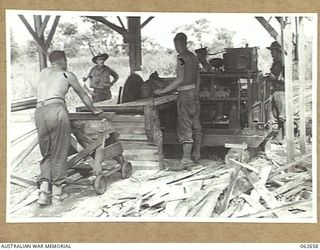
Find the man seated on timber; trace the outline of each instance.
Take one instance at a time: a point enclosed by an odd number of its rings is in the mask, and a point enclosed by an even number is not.
[[[38,204],[45,205],[51,204],[51,188],[52,190],[52,196],[60,199],[62,194],[62,186],[67,176],[67,167],[66,162],[69,151],[71,131],[68,111],[65,102],[65,97],[70,87],[74,89],[84,104],[95,114],[99,114],[103,111],[94,107],[90,98],[80,85],[76,76],[71,72],[67,70],[67,59],[64,51],[56,50],[50,53],[49,58],[52,66],[42,70],[40,76],[37,89],[37,107],[35,111],[35,122],[38,134],[38,138],[41,154],[43,158],[40,163],[40,174],[37,179],[40,185]]]
[[[187,36],[183,33],[178,33],[174,39],[174,44],[177,52],[179,53],[177,57],[177,78],[163,89],[158,89],[153,93],[160,95],[169,92],[174,89],[177,89],[178,93],[177,105],[178,111],[178,121],[177,132],[180,143],[183,145],[183,157],[180,164],[176,170],[186,169],[192,165],[193,161],[198,163],[200,159],[201,135],[201,125],[199,117],[200,113],[200,104],[198,94],[200,81],[198,60],[194,54],[187,49]],[[191,156],[192,147],[193,145],[193,151]]]
[[[266,48],[271,51],[271,55],[273,59],[273,61],[268,78],[271,83],[272,93],[273,98],[272,102],[272,106],[273,114],[278,122],[278,141],[282,143],[284,136],[284,132],[285,110],[285,84],[283,76],[283,71],[282,54],[281,45],[276,41]]]
[[[93,67],[91,69],[86,77],[83,77],[83,81],[86,81],[89,77],[90,81],[90,87],[93,88],[92,97],[93,102],[98,102],[111,99],[112,95],[111,94],[110,88],[118,81],[119,77],[117,73],[112,69],[104,64],[107,59],[109,58],[109,54],[103,53],[105,54],[99,54],[93,57],[92,60],[96,65]],[[110,81],[110,80],[110,76],[112,76],[114,80]]]

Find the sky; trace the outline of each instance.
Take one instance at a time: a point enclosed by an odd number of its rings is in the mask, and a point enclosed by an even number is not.
[[[153,39],[165,48],[174,48],[172,40],[173,38],[172,30],[178,26],[186,24],[191,24],[200,19],[205,18],[210,22],[210,27],[213,31],[216,28],[225,28],[232,31],[236,31],[233,42],[235,47],[238,47],[245,38],[249,42],[249,46],[256,46],[261,48],[269,46],[273,40],[273,39],[260,24],[255,19],[253,14],[242,14],[234,13],[232,14],[220,13],[150,13],[130,13],[129,15],[141,15],[141,23],[150,16],[156,16],[153,20],[142,29],[142,36],[147,36]],[[18,13],[23,13],[29,22],[33,25],[32,14],[42,14],[61,15],[60,22],[74,22],[78,24],[80,31],[84,31],[90,27],[83,23],[80,17],[78,16],[91,14],[107,16],[108,19],[118,25],[119,23],[115,16],[121,16],[126,26],[125,17],[129,13],[119,13],[105,12],[101,13],[89,12],[42,12],[29,11],[11,12],[11,11],[7,13],[7,19],[11,27],[14,27],[13,32],[14,38],[17,43],[21,45],[32,38],[26,28],[18,17]],[[312,21],[306,21],[306,36],[311,36],[315,30],[316,21],[314,17]],[[280,24],[273,18],[269,21],[277,31],[280,32]],[[265,14],[264,17],[268,20],[273,15],[269,14]],[[54,18],[52,16],[48,25],[49,27]],[[206,41],[204,41],[205,46]]]

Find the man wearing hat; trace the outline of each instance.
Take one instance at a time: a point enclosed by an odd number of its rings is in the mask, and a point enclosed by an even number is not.
[[[172,90],[177,89],[178,93],[177,103],[178,113],[178,123],[177,130],[178,138],[183,147],[183,157],[179,165],[171,170],[180,170],[189,168],[194,162],[198,163],[200,159],[200,151],[202,134],[201,133],[201,125],[199,117],[200,111],[200,104],[198,94],[200,81],[199,72],[199,64],[195,55],[187,49],[187,36],[183,33],[178,33],[174,39],[174,44],[177,52],[179,53],[177,57],[177,78],[163,89],[158,89],[153,93],[160,95],[171,91]]]
[[[271,43],[270,47],[266,47],[271,51],[271,54],[273,61],[268,78],[271,82],[271,86],[273,98],[272,105],[273,114],[278,121],[278,139],[280,143],[284,137],[284,131],[285,109],[285,84],[283,76],[283,72],[282,53],[281,45],[276,41]]]
[[[105,54],[99,54],[95,56],[92,58],[92,62],[96,64],[89,72],[89,74],[85,77],[83,77],[83,81],[86,81],[89,77],[90,81],[90,87],[93,88],[93,93],[91,93],[93,102],[97,102],[111,99],[111,93],[110,89],[113,84],[116,83],[119,78],[118,74],[113,70],[109,67],[104,64],[107,59],[109,58],[109,54],[103,53]],[[112,76],[114,80],[110,81],[110,80],[110,76]]]

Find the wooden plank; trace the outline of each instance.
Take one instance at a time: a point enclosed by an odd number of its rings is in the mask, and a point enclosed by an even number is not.
[[[12,101],[11,104],[11,108],[13,108],[25,105],[36,105],[37,101],[37,98],[24,98],[26,99],[21,99]]]
[[[104,159],[112,159],[113,157],[121,155],[123,152],[123,151],[122,147],[121,142],[116,142],[102,149],[103,160]]]
[[[134,171],[139,170],[152,170],[159,169],[159,163],[156,161],[140,161],[134,160],[136,161],[130,161],[133,167]]]
[[[129,115],[116,115],[112,118],[112,122],[133,123],[143,123],[144,125],[144,121],[145,119],[143,115],[133,115],[135,116]]]
[[[87,120],[102,120],[104,119],[111,120],[115,117],[115,113],[113,112],[104,112],[97,115],[94,114],[90,112],[77,112],[75,113],[69,113],[69,117],[70,121]]]
[[[47,49],[49,48],[53,38],[55,32],[60,19],[60,16],[56,16],[53,23],[48,35],[45,45],[46,50]]]
[[[35,181],[29,180],[25,178],[24,178],[11,174],[10,177],[10,183],[11,181],[15,182],[13,181],[18,181],[19,183],[23,183],[27,186],[37,186],[37,183]]]
[[[236,180],[238,177],[240,171],[242,167],[242,166],[238,164],[235,170],[232,175],[229,186],[226,193],[224,201],[222,206],[221,211],[222,212],[226,210],[229,204],[231,195],[233,192],[235,186]]]
[[[192,181],[203,180],[210,179],[214,177],[219,176],[219,172],[218,174],[216,170],[213,170],[212,172],[197,176],[195,176],[191,178],[181,180],[176,182],[176,184],[179,184],[188,182]]]
[[[284,47],[282,47],[282,52],[284,56],[284,65],[285,73],[284,71],[285,79],[285,104],[286,114],[285,133],[287,156],[287,162],[291,163],[294,159],[294,122],[293,113],[294,115],[293,108],[294,108],[293,101],[293,89],[292,66],[293,63],[292,54],[293,49],[292,46],[292,24],[293,20],[292,17],[287,17],[287,20],[284,31]],[[289,52],[285,56],[285,50]]]
[[[67,161],[67,168],[69,168],[73,166],[81,160],[87,156],[93,151],[97,148],[102,145],[102,141],[100,140],[96,140],[94,141],[82,151],[80,152],[71,159]]]
[[[251,171],[257,174],[259,173],[257,169],[252,166],[248,165],[250,164],[242,163],[234,159],[228,159],[231,161],[235,163],[240,166],[250,170]]]
[[[47,55],[47,50],[45,46],[40,39],[37,34],[32,28],[28,22],[23,15],[18,15],[21,20],[24,24],[26,28],[27,28],[29,32],[37,43],[41,48],[43,53]]]
[[[38,198],[38,193],[39,191],[37,189],[33,191],[28,197],[18,204],[8,212],[11,214],[24,207],[31,204],[31,203],[35,202]]]
[[[296,165],[298,165],[302,163],[305,163],[307,159],[311,159],[311,154],[309,154],[302,156],[302,157],[294,162],[289,163],[279,168],[278,168],[271,172],[271,174],[269,176],[268,181],[272,180],[274,176],[275,176],[279,173],[288,169]]]
[[[240,135],[222,134],[224,133],[219,134],[215,134],[207,133],[203,130],[202,145],[203,146],[223,146],[227,143],[241,143],[246,142],[247,146],[253,148],[258,148],[262,142],[263,142],[266,137],[266,134],[265,136],[253,135],[252,136],[246,135]],[[179,143],[177,139],[177,134],[173,132],[163,132],[163,143],[166,144],[179,144]]]
[[[268,209],[256,212],[256,213],[239,216],[239,218],[255,218],[265,216],[267,216],[273,213],[277,214],[278,213],[281,211],[286,210],[297,205],[306,204],[312,204],[312,201],[310,200],[304,200],[302,201],[298,201],[285,204],[281,205],[282,206],[275,207],[271,209]],[[293,214],[287,214],[288,218],[292,218]]]
[[[38,36],[41,37],[39,36],[43,35],[45,29],[50,18],[50,15],[46,15],[42,23],[37,32]]]
[[[37,130],[38,129],[34,128],[33,129],[16,138],[10,142],[11,146],[13,146],[26,139],[31,136],[37,132]]]
[[[245,199],[248,204],[257,211],[264,210],[265,208],[264,206],[260,204],[257,200],[251,197],[250,195],[243,194],[239,197]]]
[[[140,25],[140,29],[141,29],[147,25],[154,17],[152,16],[150,17],[149,17]]]
[[[295,195],[301,191],[307,188],[308,187],[304,185],[300,185],[298,186],[295,188],[294,188],[291,190],[283,194],[283,196],[287,199],[288,199]]]
[[[119,140],[120,138],[121,142],[123,140],[127,140],[142,141],[148,141],[147,135],[145,134],[120,134]]]
[[[306,66],[306,57],[305,55],[306,51],[306,47],[304,29],[304,18],[302,17],[301,16],[300,21],[298,27],[297,37],[298,43],[298,49],[299,59],[298,63],[299,73],[299,114],[299,130],[300,134],[299,141],[300,149],[303,154],[306,153],[306,126],[305,105],[305,87],[306,85],[304,84],[306,80],[305,78]]]
[[[101,16],[87,16],[87,18],[89,18],[104,24],[118,33],[124,36],[126,36],[127,32],[127,30],[122,28],[122,27],[116,25],[109,21],[105,18]]]
[[[212,214],[216,205],[218,199],[222,191],[222,190],[217,189],[213,189],[209,194],[206,199],[205,203],[199,210],[195,215],[195,216],[200,217],[212,217]]]
[[[139,150],[148,149],[157,151],[158,149],[155,145],[151,145],[150,143],[142,141],[135,141],[121,140],[122,146],[124,150],[130,150],[141,149]]]
[[[12,169],[16,168],[33,150],[38,144],[38,137],[35,137],[25,149],[21,152],[20,153],[16,158],[11,161],[11,165]]]
[[[159,156],[157,152],[157,151],[146,149],[142,150],[125,150],[124,155],[124,157],[128,160],[132,160],[149,161],[158,161]]]
[[[186,173],[177,174],[173,176],[174,180],[172,180],[166,183],[167,184],[171,184],[179,181],[180,180],[185,179],[201,172],[207,168],[205,167],[201,167],[201,168],[194,170],[190,171]]]
[[[301,175],[300,175],[292,180],[293,181],[288,182],[280,187],[274,190],[273,191],[274,194],[277,195],[284,193],[290,190],[291,189],[296,187],[300,185],[307,180],[311,179],[311,175],[308,173],[301,173]]]
[[[145,127],[144,123],[136,123],[120,122],[112,122],[113,126],[118,130],[120,131],[121,129],[125,129],[129,127],[130,128],[143,129],[145,132]]]
[[[117,132],[121,134],[146,134],[146,132],[144,128],[141,128],[132,126],[128,126],[126,127],[114,127]]]
[[[124,107],[119,105],[115,106],[106,105],[101,103],[95,103],[95,106],[101,109],[105,112],[113,112],[121,114],[138,114],[142,115],[143,113],[143,106],[133,106]],[[88,107],[84,106],[80,106],[82,107],[77,107],[76,110],[78,112],[86,112],[90,111]]]
[[[242,169],[242,172],[245,174],[247,178],[254,188],[265,201],[271,209],[274,208],[281,206],[277,200],[271,192],[263,185],[259,184],[259,182],[258,177],[253,177],[246,169]],[[275,212],[278,217],[290,215],[291,213],[288,211],[281,210]]]
[[[267,31],[275,40],[279,40],[278,32],[266,21],[264,17],[255,17],[258,21]]]

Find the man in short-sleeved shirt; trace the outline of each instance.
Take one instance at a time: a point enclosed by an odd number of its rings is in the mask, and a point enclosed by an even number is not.
[[[177,105],[178,111],[178,123],[177,130],[178,138],[183,147],[183,157],[180,166],[178,166],[176,170],[186,169],[192,165],[193,161],[198,163],[200,159],[201,135],[201,125],[199,117],[200,111],[200,104],[198,94],[200,81],[199,76],[199,64],[195,55],[187,49],[187,36],[183,33],[178,33],[174,39],[175,48],[179,54],[177,56],[177,78],[165,88],[156,90],[154,94],[161,94],[169,92],[174,89],[177,89],[178,93]],[[193,146],[193,152],[191,153]]]
[[[96,65],[92,68],[87,76],[88,77],[82,77],[85,82],[89,77],[90,81],[90,87],[94,89],[93,93],[92,94],[92,98],[93,102],[97,102],[111,99],[112,95],[110,89],[119,78],[118,74],[113,70],[109,67],[104,64],[104,62],[109,58],[108,54],[104,53],[106,54],[100,54],[92,58],[92,60]],[[113,78],[112,82],[110,79],[111,75]]]

